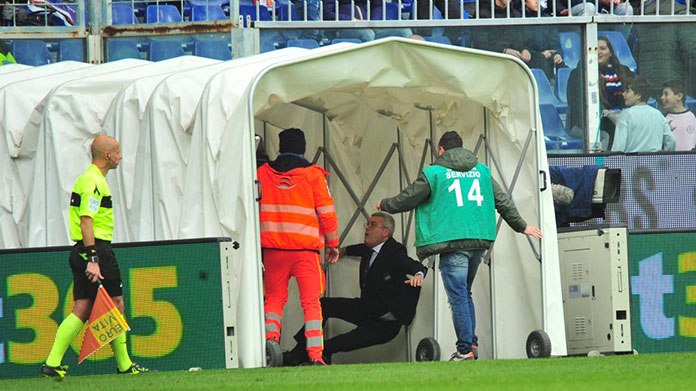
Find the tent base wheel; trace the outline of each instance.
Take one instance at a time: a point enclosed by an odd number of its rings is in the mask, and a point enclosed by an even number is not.
[[[416,361],[420,362],[429,361],[440,361],[440,347],[437,341],[433,338],[428,337],[421,340],[418,345],[416,349]]]
[[[550,357],[551,353],[551,342],[549,337],[547,333],[542,330],[534,330],[528,337],[526,343],[526,352],[528,358],[546,358]]]
[[[281,367],[283,364],[283,355],[280,346],[276,341],[272,340],[266,340],[266,367]]]

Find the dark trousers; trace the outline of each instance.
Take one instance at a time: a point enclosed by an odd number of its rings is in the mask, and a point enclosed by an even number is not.
[[[356,328],[344,334],[339,335],[324,341],[324,355],[328,360],[334,353],[351,351],[388,342],[398,335],[401,325],[398,321],[384,321],[372,317],[368,317],[361,299],[357,298],[321,298],[321,304],[324,322],[330,318],[337,318],[355,324]],[[303,327],[294,337],[297,343],[291,354],[294,361],[299,362],[309,361],[305,350],[306,342]]]

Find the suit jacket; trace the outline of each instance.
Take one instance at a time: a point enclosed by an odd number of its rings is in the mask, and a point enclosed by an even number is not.
[[[420,263],[410,258],[407,254],[406,248],[391,237],[384,244],[368,271],[368,264],[373,250],[364,244],[353,245],[346,248],[346,254],[350,256],[361,256],[360,277],[361,299],[369,316],[378,317],[390,311],[399,322],[408,326],[414,318],[421,287],[413,287],[403,282],[407,280],[406,275],[414,275],[419,272],[426,274],[427,268]]]

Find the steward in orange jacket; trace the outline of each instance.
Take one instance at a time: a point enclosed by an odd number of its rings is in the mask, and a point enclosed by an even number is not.
[[[280,133],[280,154],[277,159],[258,168],[257,175],[262,187],[262,199],[260,203],[261,246],[263,250],[265,302],[265,317],[266,339],[279,342],[283,309],[287,300],[289,278],[295,276],[300,292],[300,299],[304,312],[308,356],[314,363],[322,364],[323,338],[321,306],[319,299],[325,290],[324,275],[321,265],[320,251],[324,248],[325,242],[329,249],[329,263],[335,263],[338,258],[338,224],[335,210],[325,177],[329,174],[321,168],[308,162],[303,156],[306,144],[303,131],[292,127]]]

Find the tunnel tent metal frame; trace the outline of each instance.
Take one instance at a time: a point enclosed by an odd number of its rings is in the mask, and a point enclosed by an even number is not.
[[[365,206],[383,172],[385,167],[391,160],[395,151],[397,152],[399,172],[400,189],[403,189],[403,181],[410,183],[407,167],[404,162],[404,155],[401,149],[401,132],[397,125],[396,130],[397,142],[391,145],[378,170],[362,198],[358,197],[342,173],[340,168],[326,147],[329,143],[329,136],[326,113],[296,101],[289,102],[322,115],[324,145],[318,147],[312,162],[316,163],[323,152],[325,167],[334,171],[355,204],[355,209],[349,222],[341,234],[341,239],[345,238],[359,215],[368,216]],[[529,74],[530,82],[535,88],[529,103],[531,112],[535,113],[537,126],[530,128],[524,141],[524,146],[516,165],[509,187],[501,166],[489,142],[488,135],[489,128],[488,119],[489,112],[484,106],[484,134],[479,137],[474,153],[479,153],[479,149],[483,144],[486,155],[486,163],[490,166],[491,161],[500,175],[502,187],[510,196],[515,187],[526,156],[529,152],[532,139],[537,133],[541,134],[541,124],[538,112],[535,105],[538,100],[535,81]],[[261,78],[267,73],[276,68],[305,60],[299,59],[283,64],[271,65],[256,76],[249,97],[250,131],[254,134],[255,109],[253,103],[255,88]],[[493,357],[497,358],[495,318],[496,314],[495,301],[494,272],[489,263],[493,248],[485,254],[491,271],[489,275],[492,308],[491,313],[493,329]],[[424,144],[419,171],[423,169],[429,143],[432,163],[435,153],[433,131],[434,123],[431,110],[429,110],[430,128],[430,137]],[[403,213],[399,218],[402,227],[403,243],[407,244],[413,212],[406,217]],[[546,329],[547,320],[545,316],[545,296],[542,292],[541,326]],[[536,259],[541,262],[541,256],[531,239],[526,238]],[[541,207],[542,200],[540,196],[536,201],[539,209],[537,213],[540,221],[543,219]],[[263,119],[264,138],[268,139],[266,129],[268,121]],[[545,280],[542,269],[540,281],[543,289],[545,289]],[[438,318],[434,313],[433,325],[436,331]],[[539,156],[536,157],[536,171],[539,172]],[[501,226],[501,218],[498,216],[497,231]],[[437,279],[434,278],[435,293],[437,291]],[[536,179],[539,190],[539,174]],[[546,189],[545,184],[541,191]],[[561,350],[566,350],[564,345]],[[404,223],[407,229],[403,229]],[[407,334],[407,340],[411,337]],[[410,342],[406,345],[410,348]],[[411,356],[407,349],[407,355]]]

